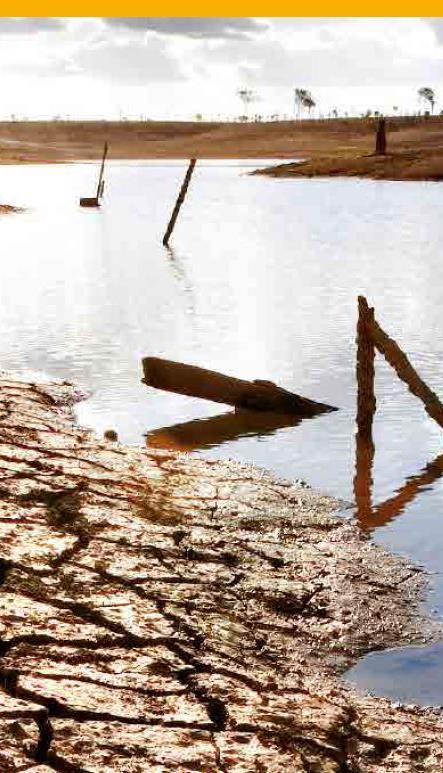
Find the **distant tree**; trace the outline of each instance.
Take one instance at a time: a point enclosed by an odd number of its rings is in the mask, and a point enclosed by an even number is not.
[[[431,113],[433,113],[435,102],[435,93],[433,89],[428,87],[423,87],[418,90],[419,99],[423,101],[423,103],[428,103],[431,109]]]
[[[309,117],[311,113],[312,108],[316,106],[316,102],[315,101],[309,93],[304,102],[304,105],[308,110]]]
[[[338,110],[335,108],[333,108],[332,113],[332,117],[335,119],[339,118],[338,117]]]
[[[257,101],[258,97],[256,93],[252,89],[242,88],[237,90],[237,94],[243,104],[246,118],[248,121],[249,113],[249,106],[255,101]]]
[[[195,116],[195,121],[197,122],[201,122],[203,119],[203,117],[201,113],[196,113]]]
[[[297,117],[300,118],[303,109],[307,108],[310,116],[311,110],[316,104],[311,93],[305,89],[296,88],[294,91],[294,112],[297,111]]]

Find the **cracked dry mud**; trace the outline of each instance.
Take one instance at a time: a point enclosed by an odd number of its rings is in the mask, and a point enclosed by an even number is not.
[[[0,526],[1,534],[0,641],[0,772],[139,773],[146,771],[363,771],[441,771],[443,767],[442,715],[437,711],[395,706],[389,701],[357,695],[340,682],[340,673],[361,654],[371,649],[419,639],[424,626],[415,606],[424,581],[418,571],[371,544],[354,525],[332,514],[339,504],[311,492],[306,486],[281,482],[253,468],[235,463],[212,462],[164,451],[130,448],[101,440],[72,424],[73,391],[69,385],[38,385],[4,377],[0,381]]]

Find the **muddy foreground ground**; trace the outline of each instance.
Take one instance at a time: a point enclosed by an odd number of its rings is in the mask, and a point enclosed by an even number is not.
[[[370,772],[443,770],[443,716],[437,711],[397,706],[385,700],[358,696],[339,681],[342,671],[367,650],[422,639],[428,624],[418,616],[416,603],[424,584],[419,571],[373,545],[351,523],[333,514],[339,503],[315,494],[302,484],[280,482],[252,467],[102,441],[71,423],[73,389],[67,385],[36,385],[4,377],[0,380],[1,440],[0,735],[0,770],[33,773],[140,773],[153,770]]]

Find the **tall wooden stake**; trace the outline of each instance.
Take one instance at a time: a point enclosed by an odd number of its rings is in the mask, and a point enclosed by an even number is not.
[[[376,134],[376,149],[375,151],[376,155],[385,155],[386,151],[386,123],[385,118],[381,117],[378,121],[377,125]]]
[[[195,165],[196,165],[196,159],[191,159],[182,185],[173,210],[170,220],[163,239],[163,245],[167,247],[172,233],[181,207],[185,198]]]
[[[371,512],[372,471],[375,450],[372,435],[373,420],[376,408],[375,389],[375,370],[374,366],[375,354],[375,348],[371,338],[371,326],[374,320],[374,309],[369,307],[365,298],[361,296],[357,299],[359,312],[357,328],[357,416],[356,455],[354,485],[354,495],[357,508],[357,516],[363,524]]]
[[[358,433],[365,437],[372,442],[372,427],[376,406],[374,381],[375,375],[374,361],[375,357],[375,349],[371,334],[371,330],[374,323],[374,309],[369,307],[366,300],[362,295],[358,297],[358,308],[359,312],[357,328],[357,423]]]
[[[104,183],[103,179],[105,163],[108,151],[108,144],[109,143],[105,142],[100,172],[98,181],[96,197],[98,202],[103,193]]]

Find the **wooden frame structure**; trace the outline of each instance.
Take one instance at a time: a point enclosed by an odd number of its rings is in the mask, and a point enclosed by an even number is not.
[[[354,494],[358,519],[362,529],[369,530],[387,523],[399,514],[409,502],[413,500],[419,491],[443,475],[443,455],[439,456],[425,467],[419,475],[410,477],[394,496],[375,507],[372,506],[373,461],[375,452],[372,434],[373,421],[376,409],[375,386],[375,354],[377,350],[382,354],[411,392],[420,399],[428,415],[443,428],[443,406],[438,397],[423,381],[395,340],[389,337],[376,321],[373,308],[369,307],[366,298],[359,296],[358,301],[357,346],[357,413],[356,458],[354,484]]]

